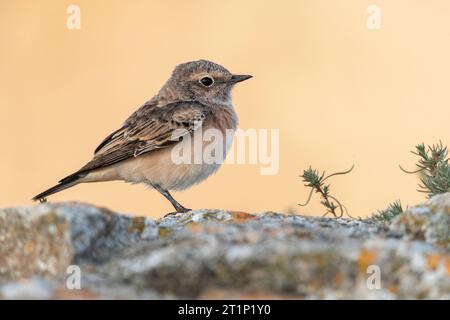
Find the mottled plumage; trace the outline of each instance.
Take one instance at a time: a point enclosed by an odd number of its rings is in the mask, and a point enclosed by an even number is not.
[[[34,197],[33,200],[40,200],[50,195],[80,183],[119,180],[134,183],[144,183],[158,190],[172,203],[177,211],[186,211],[186,209],[173,199],[167,190],[182,190],[205,179],[219,168],[221,164],[174,164],[171,160],[171,148],[187,135],[191,135],[201,127],[204,131],[209,128],[219,129],[224,135],[226,130],[235,130],[237,125],[237,117],[231,102],[231,90],[235,83],[251,78],[250,76],[234,75],[220,65],[204,60],[183,63],[175,68],[170,78],[156,95],[137,110],[124,122],[123,126],[106,137],[95,150],[93,159],[76,172],[61,180],[58,185]],[[225,150],[229,147],[224,145]]]

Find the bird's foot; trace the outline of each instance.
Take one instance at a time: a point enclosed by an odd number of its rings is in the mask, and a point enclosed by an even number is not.
[[[192,210],[187,208],[181,207],[175,209],[178,211],[167,213],[164,217],[164,218],[169,216],[178,214],[179,213],[185,213],[190,211]]]

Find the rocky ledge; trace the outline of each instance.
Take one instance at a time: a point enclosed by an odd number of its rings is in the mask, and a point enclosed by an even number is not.
[[[156,220],[119,214],[106,209],[78,203],[41,204],[33,207],[0,209],[0,299],[26,298],[47,299],[171,299],[184,298],[217,299],[226,298],[249,299],[435,299],[450,299],[450,193],[431,198],[427,203],[409,209],[389,222],[372,219],[340,219],[291,215],[269,212],[255,214],[217,210],[197,210]]]

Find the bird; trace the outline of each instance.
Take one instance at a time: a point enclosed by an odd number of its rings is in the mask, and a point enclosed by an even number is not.
[[[171,153],[176,146],[182,142],[183,138],[191,137],[201,129],[215,129],[224,134],[228,131],[234,132],[237,128],[238,118],[232,103],[232,90],[236,84],[251,78],[251,75],[233,74],[221,65],[208,60],[198,60],[183,63],[176,66],[171,75],[155,96],[146,102],[127,118],[120,128],[112,132],[96,148],[92,159],[77,171],[60,180],[58,184],[33,197],[34,201],[46,202],[48,196],[82,183],[102,182],[119,180],[134,184],[143,183],[151,189],[155,189],[169,201],[176,211],[171,214],[191,211],[175,200],[169,191],[181,191],[203,181],[219,169],[221,163],[174,163]],[[223,139],[225,155],[229,148],[228,142]]]

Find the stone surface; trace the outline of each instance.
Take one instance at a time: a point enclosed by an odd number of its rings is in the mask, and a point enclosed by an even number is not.
[[[17,280],[34,276],[55,276],[65,272],[65,268],[72,260],[74,252],[70,239],[69,228],[69,224],[67,220],[59,216],[52,210],[47,210],[41,207],[33,208],[19,208],[0,210],[0,282]]]
[[[108,210],[78,203],[44,204],[33,207],[0,210],[0,297],[7,299],[25,298],[48,299],[165,299],[188,298],[215,299],[226,298],[301,299],[450,299],[450,274],[449,229],[450,195],[446,194],[434,198],[420,206],[410,208],[390,223],[364,219],[340,219],[291,215],[270,212],[255,214],[217,210],[198,210],[166,217],[159,220],[116,214]],[[68,265],[79,265],[81,273],[81,288],[73,290],[70,284],[73,274],[66,272]]]
[[[395,218],[390,227],[391,230],[402,234],[405,239],[412,239],[421,240],[448,248],[450,248],[450,194],[442,194],[434,197],[424,204],[406,209],[405,213]]]

